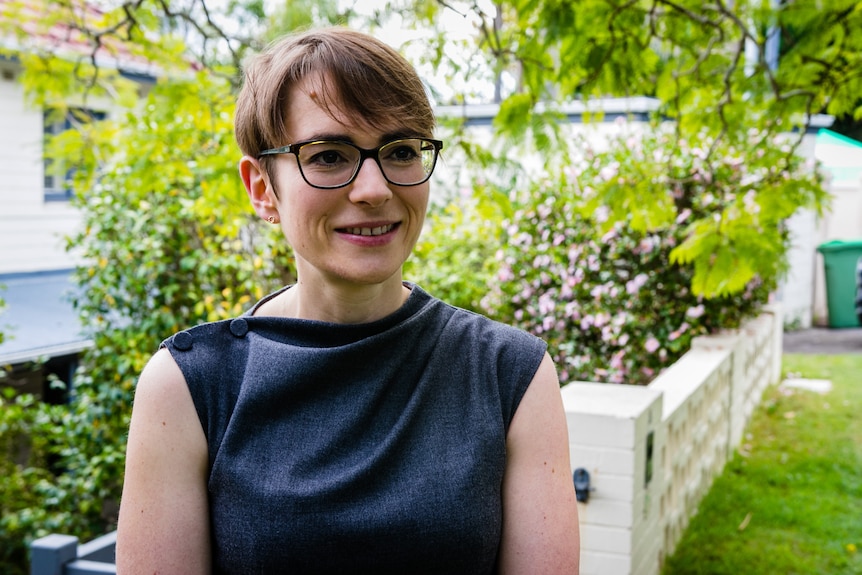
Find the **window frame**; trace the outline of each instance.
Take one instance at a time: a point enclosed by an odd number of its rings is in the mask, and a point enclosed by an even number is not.
[[[62,110],[62,117],[58,116],[61,111],[57,108],[43,108],[43,144],[42,148],[43,164],[43,175],[42,182],[44,203],[69,202],[75,194],[71,183],[74,177],[75,168],[67,168],[61,163],[47,156],[47,149],[51,138],[55,137],[86,123],[103,120],[107,118],[107,113],[103,111],[84,107],[70,106]]]

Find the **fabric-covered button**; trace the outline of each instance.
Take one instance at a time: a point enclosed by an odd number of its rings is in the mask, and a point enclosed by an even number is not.
[[[230,326],[230,330],[233,335],[237,337],[243,337],[247,334],[248,330],[248,325],[246,321],[242,318],[238,318],[231,321]]]
[[[193,345],[193,338],[191,334],[187,332],[183,331],[178,333],[174,337],[174,345],[178,350],[183,351],[187,351],[191,349]]]

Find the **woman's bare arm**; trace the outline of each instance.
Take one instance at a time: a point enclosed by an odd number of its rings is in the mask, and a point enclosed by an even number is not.
[[[508,460],[503,485],[503,531],[499,562],[501,574],[556,574],[577,575],[579,568],[579,537],[577,507],[570,465],[567,426],[555,368],[550,356],[546,354],[518,408],[509,429],[507,441]]]
[[[117,572],[126,575],[158,573],[162,575],[180,574],[185,575],[210,573],[210,543],[207,492],[208,457],[206,440],[183,375],[167,350],[161,349],[150,361],[141,375],[136,391],[129,434],[124,485],[119,517],[117,548]]]

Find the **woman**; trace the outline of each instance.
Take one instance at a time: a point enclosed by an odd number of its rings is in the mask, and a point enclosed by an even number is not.
[[[118,573],[578,573],[577,511],[569,464],[567,432],[556,373],[542,341],[523,332],[448,305],[402,279],[401,271],[422,230],[429,194],[429,179],[443,143],[433,139],[434,116],[416,71],[395,51],[367,35],[336,28],[286,37],[250,63],[238,101],[235,128],[241,150],[240,174],[256,214],[282,229],[296,256],[297,283],[268,296],[240,318],[196,327],[167,339],[140,376],[131,423],[117,546]]]

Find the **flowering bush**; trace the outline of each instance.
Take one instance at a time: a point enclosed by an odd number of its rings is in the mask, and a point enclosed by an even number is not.
[[[510,191],[496,221],[482,220],[484,229],[499,227],[501,234],[473,238],[471,253],[494,251],[494,265],[482,268],[492,275],[478,309],[500,320],[523,328],[545,339],[559,368],[561,382],[581,380],[645,384],[689,349],[693,337],[736,326],[757,313],[776,286],[782,272],[789,238],[782,222],[801,205],[816,205],[820,188],[813,170],[781,145],[741,151],[724,143],[705,140],[695,148],[657,129],[634,136],[622,132],[603,153],[587,149],[565,173]],[[427,253],[446,253],[449,262],[459,262],[459,246],[445,245]],[[426,274],[431,291],[448,299],[447,288]],[[445,241],[453,232],[436,230],[428,241]],[[445,226],[447,221],[437,218],[433,223]]]
[[[688,350],[692,338],[723,327],[735,327],[744,317],[750,317],[768,296],[769,288],[761,281],[753,281],[745,291],[735,296],[710,299],[694,295],[691,290],[692,269],[670,262],[670,253],[682,237],[682,224],[654,233],[640,233],[621,222],[600,237],[596,237],[597,222],[579,215],[572,202],[560,197],[555,188],[544,184],[531,191],[530,201],[518,209],[506,227],[508,242],[495,254],[499,264],[497,280],[482,303],[485,312],[544,338],[558,367],[561,383],[577,380],[638,384],[648,383],[656,374]]]
[[[598,154],[586,146],[586,152],[574,162],[572,175],[581,214],[599,214],[596,220],[603,233],[619,222],[625,222],[635,231],[648,232],[686,226],[670,256],[670,261],[692,266],[691,290],[696,294],[710,297],[734,295],[745,290],[758,277],[773,285],[786,270],[787,234],[784,221],[801,208],[821,210],[827,196],[813,162],[806,162],[794,152],[801,140],[795,135],[771,135],[765,131],[751,128],[742,142],[714,138],[703,133],[691,142],[660,126],[635,130],[623,124],[619,135],[611,140],[608,150]]]

